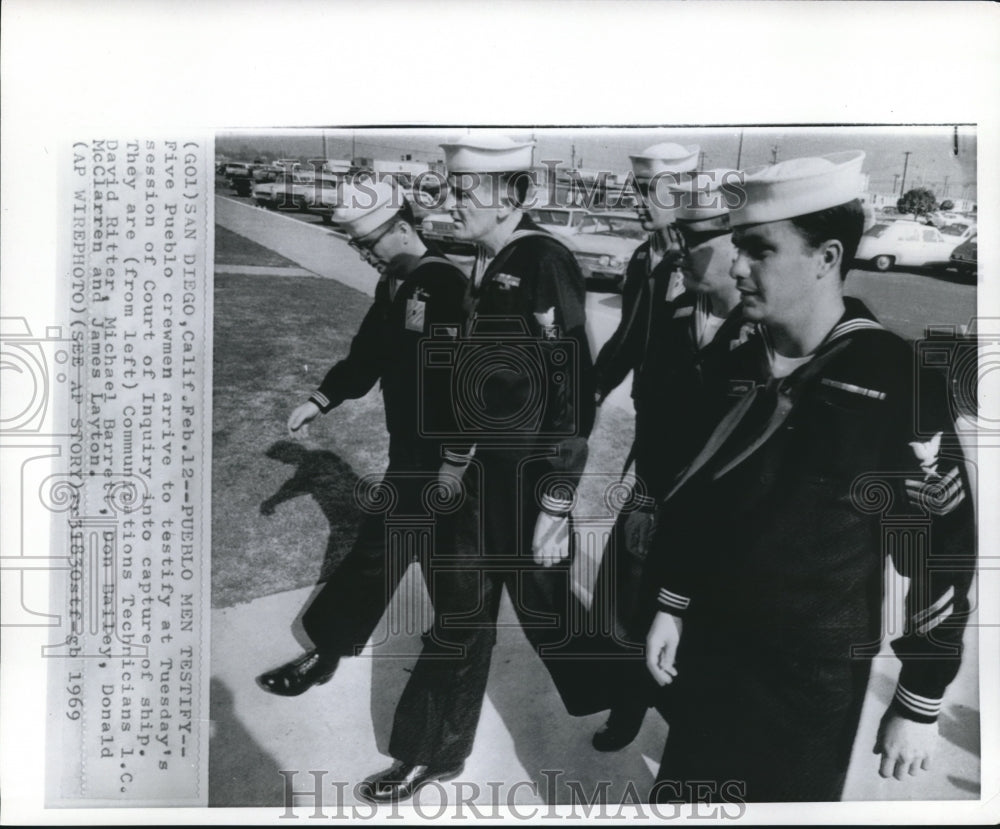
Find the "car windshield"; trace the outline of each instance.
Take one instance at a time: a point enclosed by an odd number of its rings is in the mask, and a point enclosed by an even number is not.
[[[641,222],[637,219],[620,219],[616,218],[609,221],[610,226],[609,233],[620,236],[633,239],[644,239],[646,234],[642,227]]]
[[[589,216],[580,226],[579,232],[597,235],[604,235],[643,240],[646,235],[638,218],[611,216]]]
[[[536,222],[543,224],[553,224],[563,226],[567,224],[567,213],[555,210],[536,209],[529,212],[531,216]]]
[[[968,225],[958,223],[943,226],[939,229],[942,234],[954,236],[960,236],[968,229]]]

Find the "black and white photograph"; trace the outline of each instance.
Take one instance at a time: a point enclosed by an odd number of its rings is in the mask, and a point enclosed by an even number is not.
[[[996,559],[1000,245],[991,233],[1000,207],[1000,15],[994,3],[563,0],[480,2],[120,3],[6,0],[0,52],[2,279],[0,285],[1,823],[280,824],[292,820],[520,823],[574,822],[995,823],[1000,792],[1000,605]]]
[[[977,200],[975,129],[968,127],[850,127],[473,130],[304,130],[220,135],[216,140],[212,694],[211,803],[272,805],[316,784],[310,770],[324,767],[346,802],[604,803],[717,803],[976,798],[981,784],[975,626],[976,409],[962,364],[975,353]],[[289,321],[266,330],[247,323],[271,313]]]

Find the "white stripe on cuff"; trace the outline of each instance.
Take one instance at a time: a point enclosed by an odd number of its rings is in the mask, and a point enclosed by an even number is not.
[[[314,391],[311,395],[311,399],[315,402],[320,405],[321,408],[324,408],[330,405],[329,399],[319,391]]]
[[[655,499],[649,496],[633,493],[633,500],[637,508],[642,509],[652,509],[656,503]]]
[[[902,685],[897,685],[895,697],[904,707],[918,714],[925,716],[936,716],[940,713],[943,703],[943,699],[934,699],[923,697],[907,690]]]
[[[451,450],[445,449],[443,453],[444,460],[454,465],[467,465],[472,457],[472,453],[466,454],[461,454]]]
[[[690,603],[690,599],[670,591],[665,588],[661,588],[658,596],[660,604],[676,609],[681,610],[687,609]]]
[[[924,621],[928,617],[940,611],[943,607],[951,602],[954,596],[954,585],[953,585],[932,604],[926,608],[915,613],[912,618],[913,624],[918,624]]]

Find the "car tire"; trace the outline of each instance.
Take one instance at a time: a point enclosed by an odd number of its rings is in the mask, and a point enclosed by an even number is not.
[[[879,255],[872,260],[873,265],[878,272],[885,272],[891,269],[894,263],[894,257],[887,255]]]

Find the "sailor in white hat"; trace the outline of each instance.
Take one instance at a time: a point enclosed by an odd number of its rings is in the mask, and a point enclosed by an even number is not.
[[[727,353],[717,394],[706,393],[698,405],[715,427],[663,500],[649,558],[658,589],[657,611],[647,637],[647,666],[658,683],[672,686],[670,730],[652,799],[669,800],[683,781],[741,781],[740,799],[751,801],[837,801],[842,793],[873,657],[881,640],[884,556],[910,581],[904,632],[892,645],[902,664],[893,700],[882,720],[870,771],[902,780],[929,768],[945,689],[958,671],[973,568],[966,563],[975,552],[975,526],[967,476],[941,377],[922,375],[916,384],[912,348],[886,329],[859,300],[844,296],[843,283],[865,224],[860,199],[863,152],[790,160],[746,174],[742,201],[729,212],[737,254],[731,270],[744,316],[761,330]],[[934,573],[917,549],[933,550]]]
[[[448,169],[451,210],[457,239],[477,244],[479,253],[466,301],[473,320],[455,358],[455,404],[464,414],[463,427],[446,456],[441,478],[443,485],[464,473],[460,452],[475,446],[475,470],[481,477],[481,544],[460,545],[449,567],[433,571],[435,624],[396,710],[389,748],[396,763],[362,783],[358,794],[373,802],[404,800],[426,784],[458,776],[473,745],[486,688],[501,593],[506,588],[532,645],[550,648],[541,655],[561,692],[584,694],[590,692],[580,673],[568,678],[569,663],[554,651],[566,640],[570,600],[570,516],[576,483],[583,471],[593,414],[592,368],[585,326],[585,286],[572,253],[556,238],[536,226],[523,208],[531,186],[531,145],[495,135],[472,134],[443,145]],[[550,623],[538,625],[541,613]]]
[[[649,310],[645,347],[636,365],[633,395],[636,417],[635,439],[626,466],[634,459],[636,480],[630,505],[621,512],[602,560],[596,586],[594,607],[613,611],[613,623],[599,618],[591,627],[600,630],[615,630],[640,653],[650,618],[641,609],[642,573],[652,529],[654,507],[689,458],[703,427],[693,404],[714,372],[715,359],[708,346],[720,343],[723,355],[734,340],[738,342],[742,319],[732,312],[740,300],[729,271],[734,253],[730,237],[729,206],[738,203],[739,174],[731,170],[694,171],[684,181],[670,185],[669,196],[685,256],[677,263],[683,274],[684,292],[672,302],[658,301]],[[648,706],[654,703],[653,686],[642,659],[631,665],[619,658],[613,668],[616,673],[612,712],[606,724],[594,735],[593,744],[600,751],[614,751],[630,743],[638,732]]]
[[[670,142],[663,142],[648,147],[641,153],[631,156],[632,174],[639,197],[637,212],[645,230],[650,232],[647,269],[655,268],[663,258],[670,259],[669,254],[678,249],[678,240],[674,225],[676,218],[676,196],[671,186],[682,182],[696,169],[700,148],[696,145],[689,147]],[[667,288],[666,301],[674,299],[683,289],[681,274],[676,269]]]
[[[680,238],[674,226],[678,196],[670,190],[670,184],[677,184],[695,170],[699,153],[698,146],[688,147],[669,142],[655,144],[638,154],[630,156],[632,167],[631,180],[639,197],[637,211],[644,229],[649,232],[649,238],[635,249],[626,268],[622,286],[622,311],[617,328],[601,349],[595,364],[598,401],[602,401],[633,371],[633,396],[636,369],[641,362],[651,317],[651,311],[676,298],[683,289],[683,273],[680,267],[683,254]]]
[[[687,174],[696,170],[700,149],[697,145],[688,147],[671,142],[663,142],[652,145],[641,152],[630,156],[633,177],[640,199],[638,213],[645,229],[651,231],[660,230],[672,223],[676,206],[669,189],[673,185],[680,183]]]
[[[310,421],[349,400],[365,396],[377,383],[381,388],[389,437],[389,463],[381,485],[394,491],[400,511],[405,512],[420,502],[421,487],[436,480],[442,449],[441,440],[422,431],[423,413],[449,409],[448,388],[424,380],[421,344],[427,337],[450,331],[456,339],[464,323],[465,278],[455,265],[427,247],[415,231],[412,210],[398,189],[386,182],[362,181],[344,186],[333,218],[348,237],[349,245],[380,273],[372,304],[344,356],[330,370],[305,402],[294,409],[287,422],[290,435],[304,434]],[[256,678],[261,689],[282,696],[296,696],[330,679],[341,657],[353,655],[369,640],[409,562],[405,550],[386,548],[385,513],[365,515],[354,545],[307,607],[301,621],[314,646],[303,655]],[[260,508],[268,516],[284,500],[309,489],[298,477]],[[443,549],[450,544],[451,523],[438,521],[434,536]],[[280,449],[280,457],[299,464],[307,452],[292,445]]]

